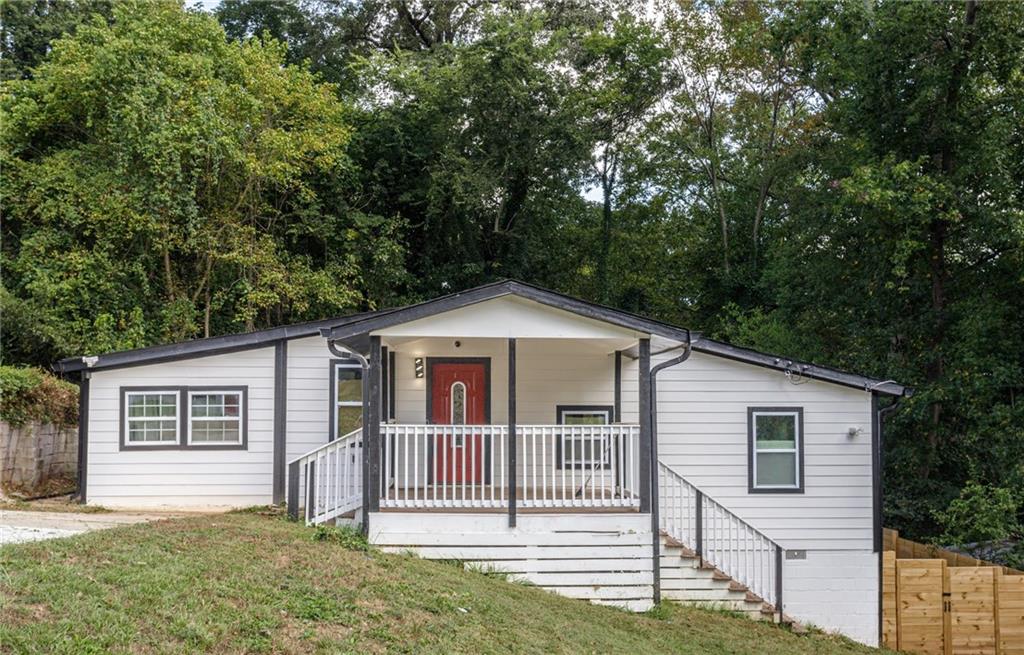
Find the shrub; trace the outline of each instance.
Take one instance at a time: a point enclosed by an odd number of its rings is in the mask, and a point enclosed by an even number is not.
[[[59,379],[37,368],[5,366],[0,366],[0,419],[13,426],[20,426],[33,421],[55,424],[64,427],[76,424],[78,419],[78,389],[75,385]]]
[[[936,512],[935,517],[944,530],[940,540],[959,547],[969,543],[983,542],[1006,539],[1021,529],[1016,516],[1020,507],[1020,499],[1011,489],[981,484],[972,480],[962,490],[960,496],[952,501],[946,510]]]
[[[356,527],[345,526],[335,527],[322,525],[318,525],[313,534],[313,540],[339,544],[346,549],[364,552],[368,552],[370,548],[366,538]]]

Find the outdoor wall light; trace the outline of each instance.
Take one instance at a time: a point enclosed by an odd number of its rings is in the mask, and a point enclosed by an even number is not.
[[[414,369],[416,378],[424,378],[424,360],[422,357],[414,358]]]

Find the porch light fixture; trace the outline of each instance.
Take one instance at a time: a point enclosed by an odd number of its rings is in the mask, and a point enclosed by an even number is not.
[[[424,361],[422,357],[414,358],[414,369],[416,378],[424,378]]]

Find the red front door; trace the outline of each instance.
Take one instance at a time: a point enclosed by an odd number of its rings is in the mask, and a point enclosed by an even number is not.
[[[487,423],[486,402],[488,390],[487,367],[483,361],[447,361],[431,363],[431,411],[433,423],[456,426],[482,425]],[[484,457],[483,441],[481,435],[465,428],[456,427],[435,436],[434,472],[437,480],[444,483],[481,483]]]

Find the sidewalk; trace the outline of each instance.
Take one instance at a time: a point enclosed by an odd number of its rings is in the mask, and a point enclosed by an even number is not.
[[[135,512],[72,513],[66,512],[31,511],[0,509],[0,545],[70,536],[84,532],[132,524],[181,517],[182,513]]]

